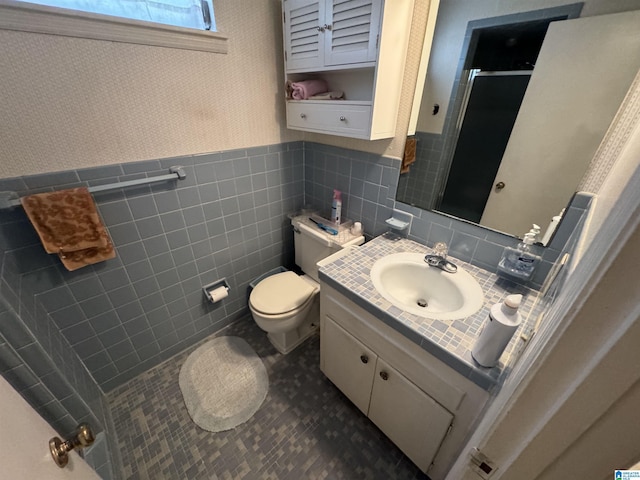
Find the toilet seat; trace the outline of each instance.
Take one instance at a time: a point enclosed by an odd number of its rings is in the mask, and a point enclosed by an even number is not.
[[[252,308],[258,312],[267,315],[278,315],[293,311],[301,307],[315,294],[316,290],[310,283],[304,280],[293,272],[287,271],[270,276],[263,280],[252,290],[249,301]]]

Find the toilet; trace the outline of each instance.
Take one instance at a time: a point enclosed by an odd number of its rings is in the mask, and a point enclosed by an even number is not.
[[[290,352],[318,330],[319,322],[319,294],[320,289],[317,262],[351,245],[360,245],[365,242],[363,235],[351,235],[347,229],[334,236],[321,230],[308,219],[308,214],[292,218],[294,234],[295,262],[301,269],[304,274],[300,275],[290,271],[274,274],[263,279],[253,289],[249,297],[249,308],[256,324],[267,333],[267,337],[275,348],[281,353],[286,354]]]

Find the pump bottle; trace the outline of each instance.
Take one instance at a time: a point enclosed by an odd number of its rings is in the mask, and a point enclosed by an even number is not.
[[[504,302],[493,305],[491,309],[482,331],[475,344],[471,352],[472,356],[481,366],[488,367],[492,367],[496,365],[499,359],[521,322],[521,318],[518,311],[523,295],[517,294],[515,295],[509,295]]]

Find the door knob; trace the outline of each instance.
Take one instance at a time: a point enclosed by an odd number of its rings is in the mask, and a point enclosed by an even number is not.
[[[68,453],[75,448],[81,449],[91,445],[94,441],[95,437],[90,427],[87,423],[80,423],[77,428],[74,436],[68,440],[63,441],[58,437],[53,437],[49,442],[50,452],[54,461],[60,468],[64,468],[68,464],[69,458]]]
[[[388,380],[389,376],[387,372],[383,371],[380,372],[380,376],[384,381]]]
[[[502,190],[506,186],[504,182],[500,181],[495,186],[496,190]]]
[[[302,113],[301,112],[300,116],[303,120],[304,119],[306,118],[306,114]]]
[[[344,122],[346,121],[346,117],[344,116],[340,116],[339,119],[340,121]]]
[[[364,354],[360,356],[360,358],[362,362],[362,363],[367,364],[369,360],[367,355],[364,355]]]

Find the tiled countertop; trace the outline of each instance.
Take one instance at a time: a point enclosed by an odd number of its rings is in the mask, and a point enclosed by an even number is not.
[[[320,279],[393,328],[449,366],[484,389],[489,390],[503,382],[524,343],[522,336],[530,334],[541,307],[538,292],[514,283],[480,268],[449,256],[449,260],[469,273],[477,280],[484,292],[483,306],[478,312],[466,319],[450,321],[432,320],[408,313],[394,306],[377,292],[370,278],[370,271],[375,261],[386,255],[403,252],[433,253],[428,247],[387,232],[341,257],[321,267],[319,271]],[[493,305],[503,300],[506,296],[515,293],[523,294],[523,299],[519,312],[524,320],[503,354],[497,366],[492,368],[481,367],[471,356],[471,350]]]

